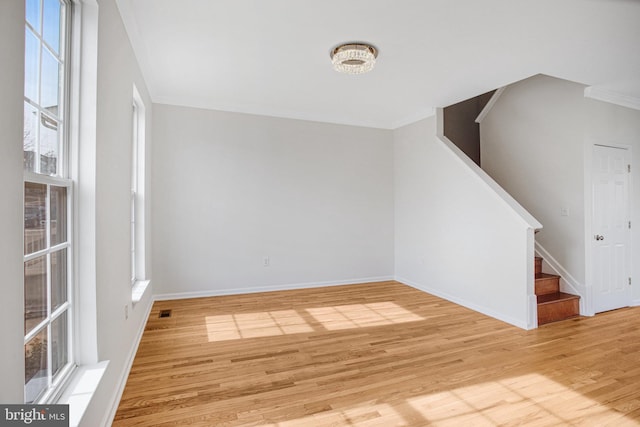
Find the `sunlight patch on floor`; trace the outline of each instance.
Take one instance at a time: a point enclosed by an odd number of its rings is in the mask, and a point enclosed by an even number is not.
[[[313,332],[313,328],[294,310],[277,311],[209,316],[206,317],[206,324],[209,342],[230,340],[246,338],[250,338],[274,336],[289,334]]]
[[[640,423],[609,407],[591,399],[573,390],[542,375],[530,374],[477,384],[436,393],[409,398],[393,404],[368,402],[348,407],[339,407],[304,417],[270,424],[264,424],[274,427],[310,426],[315,427],[344,426],[452,426],[471,425],[475,427],[503,425],[585,425],[594,426],[605,425],[628,426],[640,426]]]
[[[500,425],[513,422],[563,425],[574,424],[602,425],[613,422],[617,425],[639,426],[638,422],[625,418],[624,415],[540,374],[535,373],[501,380],[472,385],[438,393],[408,399],[407,403],[431,425],[444,426],[456,426],[471,423],[475,425]]]
[[[205,320],[209,342],[276,336],[289,334],[306,333],[317,331],[328,331],[387,325],[417,321],[425,319],[405,309],[392,302],[379,302],[375,303],[344,305],[312,308],[306,309],[304,314],[294,310],[288,310],[206,316]]]
[[[424,320],[424,318],[413,313],[391,302],[381,302],[377,303],[344,305],[327,307],[311,308],[306,310],[315,320],[328,330],[337,330],[376,326],[380,326]]]

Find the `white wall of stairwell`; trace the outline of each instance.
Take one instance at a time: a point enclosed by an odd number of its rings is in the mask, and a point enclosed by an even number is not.
[[[545,225],[536,236],[536,240],[580,283],[585,283],[584,223],[583,90],[583,85],[545,76],[535,76],[508,87],[480,125],[482,168]],[[564,208],[567,215],[562,215]]]
[[[395,270],[397,280],[520,327],[530,329],[537,325],[535,298],[533,287],[534,229],[542,226],[446,138],[437,136],[436,119],[432,117],[398,129],[394,131],[395,239]]]

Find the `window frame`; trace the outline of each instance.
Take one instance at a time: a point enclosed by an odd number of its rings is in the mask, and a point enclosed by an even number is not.
[[[45,329],[47,333],[47,387],[35,399],[32,403],[40,403],[52,401],[59,393],[58,389],[66,382],[75,368],[73,330],[74,313],[73,274],[73,217],[72,212],[73,186],[70,180],[25,172],[24,184],[30,183],[46,186],[46,210],[47,214],[45,222],[45,248],[31,253],[23,254],[23,264],[42,257],[46,257],[46,290],[47,298],[46,317],[28,332],[24,334],[24,346]],[[66,226],[67,234],[65,242],[51,246],[51,187],[66,188]],[[67,350],[66,348],[67,362],[55,375],[52,371],[52,325],[54,321],[61,317],[65,312],[67,316]],[[52,274],[51,259],[52,255],[63,251],[66,250],[66,301],[53,311],[52,306]],[[25,402],[26,398],[26,382],[25,384]]]
[[[134,84],[132,100],[132,140],[131,153],[132,157],[131,166],[131,207],[130,211],[131,231],[130,241],[131,249],[131,285],[133,289],[132,299],[134,303],[139,299],[138,294],[146,288],[148,281],[146,277],[145,247],[146,243],[145,220],[145,188],[146,184],[145,175],[145,161],[146,151],[145,147],[146,127],[145,115],[146,107],[135,85]]]
[[[138,169],[137,159],[138,141],[138,107],[135,97],[132,104],[132,162],[131,185],[131,200],[130,221],[131,225],[130,229],[131,235],[130,241],[131,271],[131,285],[134,286],[137,280],[138,276],[137,247],[138,245],[137,238],[137,214],[137,205],[138,189],[137,185],[138,181],[137,177]]]
[[[46,186],[45,211],[45,248],[31,253],[23,253],[23,270],[27,262],[44,256],[46,261],[46,318],[41,321],[29,332],[23,332],[25,354],[22,362],[26,364],[26,345],[41,332],[46,330],[47,340],[47,386],[37,394],[31,403],[36,404],[51,403],[58,399],[76,367],[75,350],[76,345],[75,338],[75,251],[74,247],[75,237],[75,198],[74,183],[70,176],[70,119],[71,79],[72,33],[74,10],[73,0],[58,0],[64,10],[60,14],[59,53],[56,58],[60,63],[58,71],[58,110],[55,118],[58,125],[56,175],[41,173],[39,129],[36,134],[35,163],[34,171],[25,169],[23,175],[23,189],[29,183]],[[51,246],[51,187],[66,187],[66,241]],[[66,301],[59,307],[52,311],[52,255],[66,250]],[[58,319],[66,313],[66,363],[54,375],[52,363],[53,357],[52,324]],[[40,30],[35,31],[25,15],[24,32],[26,38],[28,30],[36,34],[39,44],[38,48],[39,58],[37,73],[38,92],[41,90],[42,72],[42,56],[45,48],[54,54],[54,51],[45,40],[45,36],[38,32],[44,28],[45,0],[38,0],[39,6]],[[45,108],[37,101],[28,99],[25,88],[24,103],[36,109],[38,116],[37,121],[39,127],[40,117]],[[24,399],[27,403],[27,382],[25,377],[24,390]],[[27,279],[23,276],[23,287]],[[25,294],[23,304],[27,303]],[[23,242],[26,234],[23,230]]]

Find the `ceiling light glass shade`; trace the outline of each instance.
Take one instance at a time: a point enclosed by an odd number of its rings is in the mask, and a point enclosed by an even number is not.
[[[331,55],[333,66],[336,71],[348,74],[361,74],[371,71],[375,65],[378,52],[376,48],[370,45],[364,44],[351,43],[338,46],[332,50]]]

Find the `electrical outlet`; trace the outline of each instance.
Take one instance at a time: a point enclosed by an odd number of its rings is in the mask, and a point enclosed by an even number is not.
[[[129,315],[129,307],[127,303],[124,307],[124,310],[125,320],[127,320]]]
[[[561,216],[569,216],[569,208],[565,207],[561,207],[560,212]]]
[[[268,267],[270,264],[270,260],[268,256],[264,256],[266,257],[263,257],[263,267]]]

